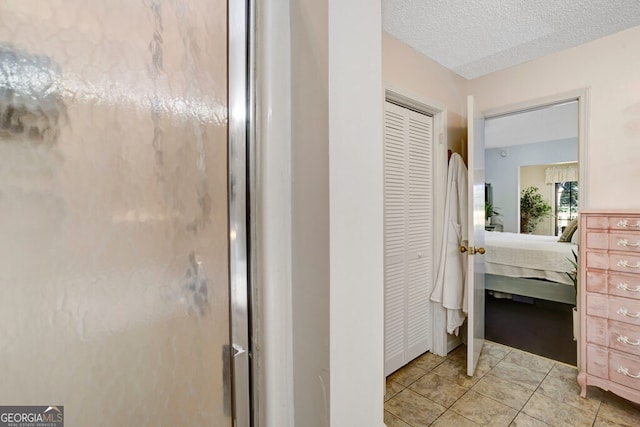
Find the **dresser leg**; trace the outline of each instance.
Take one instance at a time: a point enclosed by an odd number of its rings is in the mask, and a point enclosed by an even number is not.
[[[580,372],[577,377],[577,381],[581,388],[581,392],[580,395],[583,399],[587,397],[587,391],[586,374],[582,372]]]

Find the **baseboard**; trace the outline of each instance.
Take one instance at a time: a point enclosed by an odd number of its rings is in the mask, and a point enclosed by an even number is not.
[[[452,334],[447,334],[447,348],[446,352],[448,353],[462,344],[462,341],[460,336],[450,335]]]

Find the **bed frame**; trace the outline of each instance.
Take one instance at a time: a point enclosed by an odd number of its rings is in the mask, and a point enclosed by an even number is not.
[[[540,279],[509,277],[485,273],[485,289],[488,290],[546,300],[559,302],[576,306],[576,293],[573,286]]]

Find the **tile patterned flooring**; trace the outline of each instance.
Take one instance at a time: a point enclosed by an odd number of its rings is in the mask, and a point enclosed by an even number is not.
[[[451,352],[446,358],[426,353],[388,377],[386,384],[384,421],[388,427],[452,426],[459,427],[488,425],[493,427],[504,426],[530,427],[545,426],[591,426],[598,427],[621,426],[640,426],[640,406],[594,387],[589,387],[586,400],[579,396],[580,388],[576,382],[577,371],[575,367],[491,342],[486,341],[473,379],[466,375],[466,348],[462,346]]]

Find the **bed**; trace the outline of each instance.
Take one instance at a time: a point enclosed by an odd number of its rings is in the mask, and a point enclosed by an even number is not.
[[[573,280],[566,274],[575,270],[571,262],[574,258],[573,251],[577,252],[578,248],[576,244],[569,242],[558,242],[558,236],[545,236],[489,231],[485,231],[485,238],[485,288],[497,296],[509,296],[516,295],[553,301],[575,305],[576,301],[576,295]]]

